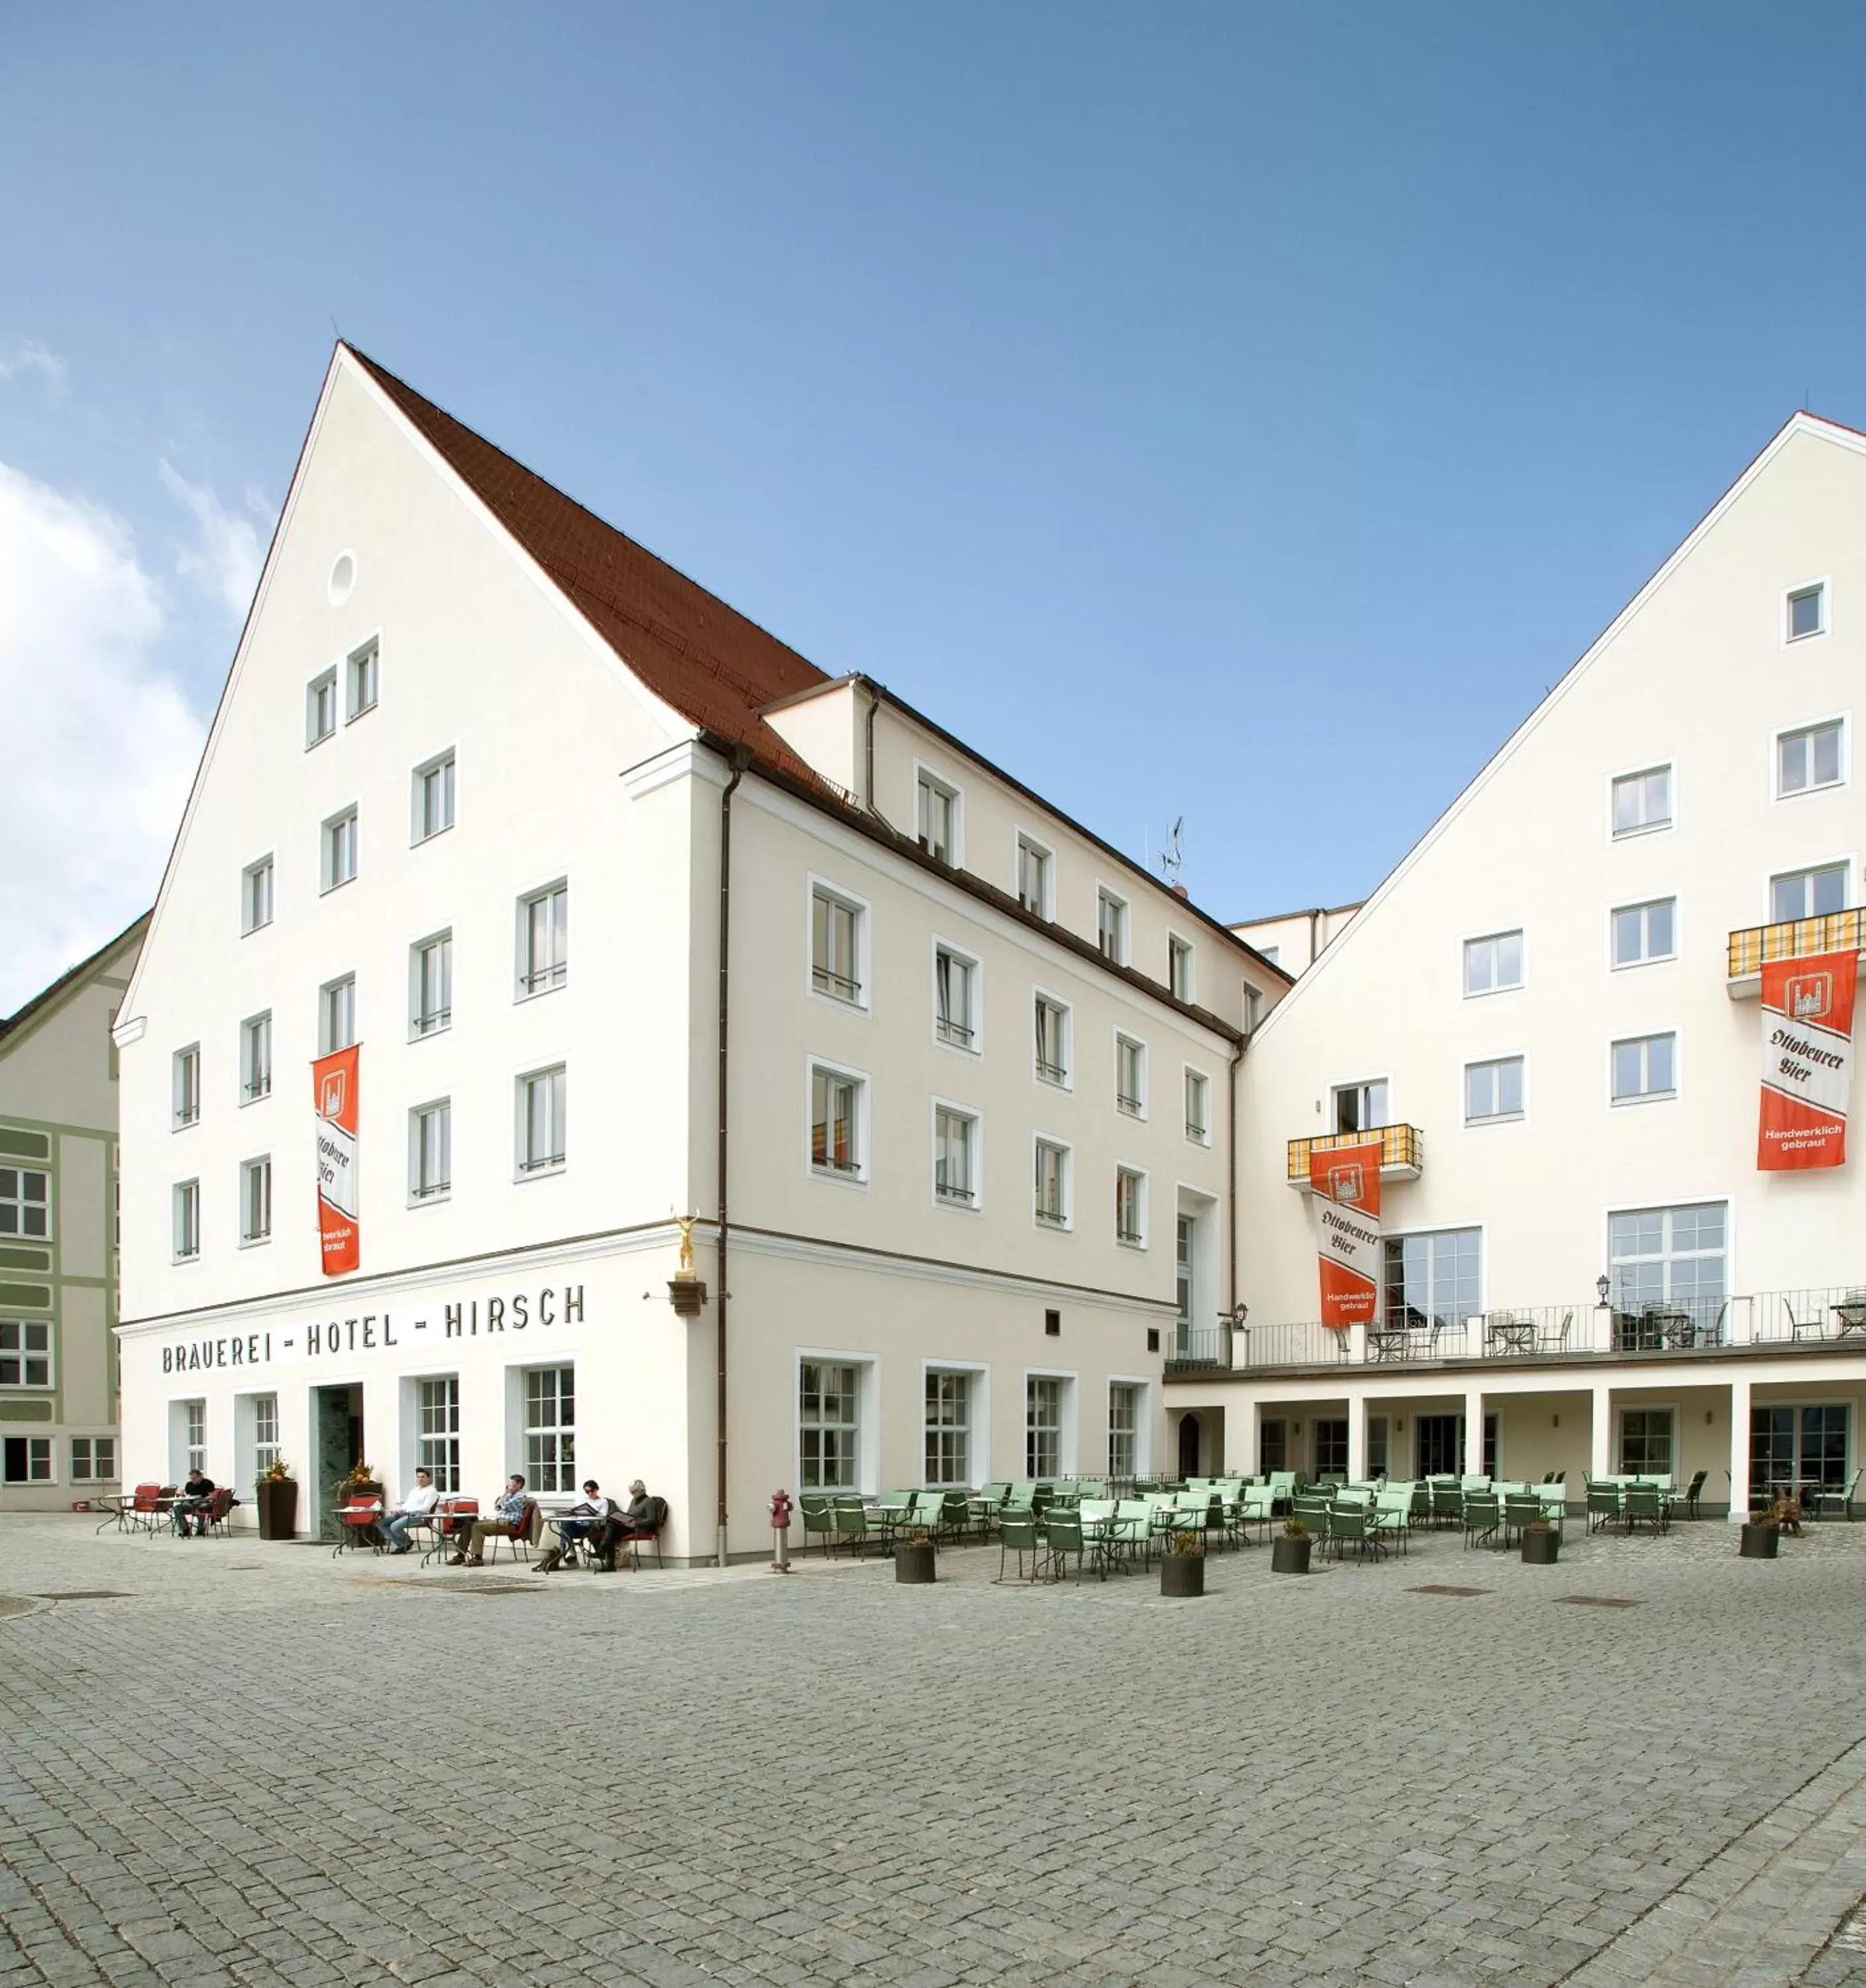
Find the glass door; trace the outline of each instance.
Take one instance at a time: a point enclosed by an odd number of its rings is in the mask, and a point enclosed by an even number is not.
[[[1802,1492],[1810,1489],[1844,1486],[1847,1473],[1849,1409],[1844,1403],[1806,1405],[1773,1405],[1751,1408],[1750,1493],[1752,1499],[1766,1503],[1779,1491]]]
[[[1179,1311],[1176,1330],[1176,1357],[1182,1360],[1192,1357],[1193,1258],[1195,1219],[1181,1215],[1176,1221],[1176,1294]]]

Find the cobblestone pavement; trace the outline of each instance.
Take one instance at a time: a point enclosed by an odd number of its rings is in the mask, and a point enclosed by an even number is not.
[[[1673,1983],[1866,1983],[1866,1697],[1861,1687],[1866,1526],[1813,1530],[1773,1564],[1740,1562],[1727,1525],[1681,1526],[1664,1540],[1570,1540],[1553,1570],[1426,1535],[1405,1558],[1279,1579],[1263,1547],[1213,1559],[1204,1601],[1163,1602],[1147,1575],[1043,1591],[995,1585],[996,1548],[944,1551],[935,1588],[898,1587],[887,1565],[596,1576],[455,1572],[259,1542],[96,1537],[82,1517],[0,1519],[0,1584],[11,1596],[61,1595],[0,1620],[0,1984],[651,1983],[1114,1984]],[[1629,1608],[1563,1604],[1579,1595],[1634,1601]]]

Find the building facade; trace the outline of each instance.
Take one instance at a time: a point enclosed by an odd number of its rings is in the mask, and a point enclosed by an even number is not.
[[[196,1461],[245,1496],[259,1469],[282,1459],[305,1486],[301,1523],[326,1523],[340,1478],[360,1460],[400,1487],[418,1465],[483,1498],[514,1469],[547,1497],[641,1476],[671,1503],[670,1558],[762,1551],[772,1490],[1148,1470],[1164,1450],[1163,1361],[1233,1298],[1228,1202],[1236,1071],[1246,1038],[1290,986],[1256,951],[864,675],[832,679],[348,348],[338,348],[313,421],[116,1033],[123,1065],[124,1463],[130,1476],[171,1482]],[[313,1070],[348,1050],[355,1161],[314,1113]],[[358,1267],[325,1276],[319,1191],[353,1215]],[[691,1218],[702,1300],[680,1282],[680,1219]]]
[[[1660,1469],[1705,1477],[1704,1499],[1736,1507],[1783,1483],[1847,1483],[1860,1466],[1866,1373],[1866,1195],[1861,1156],[1817,1172],[1760,1170],[1760,962],[1861,950],[1866,811],[1852,766],[1854,702],[1866,673],[1866,439],[1829,423],[1796,416],[1306,972],[1254,1041],[1242,1073],[1237,1209],[1246,1325],[1173,1370],[1168,1397],[1209,1462],[1412,1475],[1466,1466],[1516,1477]],[[1318,1324],[1316,1200],[1308,1185],[1313,1148],[1381,1143],[1381,1267],[1374,1325],[1337,1334]]]
[[[143,918],[0,1024],[0,1510],[53,1510],[118,1489],[117,1229],[117,1059],[110,1032],[148,922]]]

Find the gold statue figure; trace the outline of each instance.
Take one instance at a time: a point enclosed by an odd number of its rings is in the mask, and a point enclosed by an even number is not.
[[[692,1276],[695,1271],[692,1233],[698,1215],[676,1218],[680,1233],[680,1247],[678,1274],[683,1278]]]

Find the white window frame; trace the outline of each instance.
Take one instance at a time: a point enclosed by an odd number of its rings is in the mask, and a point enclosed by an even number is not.
[[[1374,1123],[1355,1128],[1354,1136],[1366,1137],[1388,1125],[1402,1122],[1394,1107],[1392,1083],[1389,1077],[1384,1075],[1331,1084],[1329,1088],[1327,1121],[1329,1137],[1343,1133],[1338,1124],[1338,1098],[1343,1094],[1370,1092],[1378,1086],[1386,1093],[1386,1115],[1378,1117]]]
[[[1127,1475],[1137,1479],[1151,1476],[1154,1469],[1152,1437],[1154,1418],[1152,1403],[1153,1381],[1147,1376],[1110,1373],[1106,1378],[1109,1391],[1107,1434],[1111,1448],[1112,1435],[1112,1390],[1117,1386],[1134,1389],[1134,1470]],[[1107,1475],[1111,1479],[1124,1475],[1114,1471],[1112,1455],[1109,1455]]]
[[[984,970],[982,960],[974,952],[935,934],[932,938],[931,996],[932,1030],[935,1041],[943,1047],[976,1058],[983,1053],[984,1018]],[[943,1032],[939,1011],[939,962],[942,953],[968,969],[971,1016],[968,1040],[957,1040]]]
[[[336,735],[340,720],[340,691],[336,665],[331,664],[306,681],[305,694],[305,749],[309,751]],[[330,722],[327,727],[319,730],[318,712],[322,692],[329,690]]]
[[[198,1175],[174,1183],[171,1190],[171,1262],[177,1265],[198,1262],[201,1259],[201,1224],[200,1182]],[[182,1247],[191,1230],[192,1249]]]
[[[872,1086],[869,1073],[830,1058],[810,1055],[804,1063],[803,1161],[805,1172],[811,1180],[865,1190],[870,1181],[871,1100]],[[817,1164],[813,1156],[814,1111],[814,1079],[819,1072],[837,1080],[848,1082],[854,1087],[853,1134],[855,1147],[854,1166],[847,1170]]]
[[[412,1209],[425,1208],[451,1199],[451,1096],[441,1096],[412,1107],[408,1112],[407,1205]],[[440,1178],[431,1184],[425,1179],[427,1123],[438,1114],[440,1128]]]
[[[26,1445],[27,1473],[23,1478],[6,1478],[2,1481],[8,1485],[27,1486],[42,1484],[56,1485],[59,1481],[56,1474],[57,1455],[52,1437],[15,1435],[8,1428],[7,1440],[21,1442]],[[35,1468],[42,1452],[46,1466],[42,1474]]]
[[[515,1002],[539,999],[568,985],[568,884],[566,874],[522,892],[516,900]],[[532,909],[535,905],[555,898],[560,893],[563,900],[562,955],[540,968],[532,950]],[[554,912],[548,921],[554,939],[557,922]]]
[[[1849,908],[1854,904],[1858,864],[1854,853],[1826,856],[1770,874],[1764,885],[1764,922],[1770,925],[1801,922],[1808,918],[1836,915],[1807,912],[1794,919],[1784,920],[1776,918],[1774,900],[1776,884],[1790,877],[1804,878],[1823,871],[1839,869],[1842,874],[1842,907]]]
[[[194,1128],[201,1123],[203,1099],[201,1047],[198,1041],[174,1051],[171,1061],[171,1131],[178,1132]]]
[[[1197,995],[1197,948],[1193,940],[1179,931],[1169,930],[1167,937],[1168,955],[1167,988],[1171,998],[1185,1006],[1194,1005]],[[1177,963],[1182,959],[1185,965],[1183,990],[1175,983],[1181,976],[1176,972]]]
[[[1131,905],[1129,899],[1098,879],[1096,887],[1097,928],[1096,945],[1101,957],[1112,964],[1124,967],[1131,963]],[[1109,936],[1110,914],[1112,917],[1113,950],[1104,942]]]
[[[1115,1184],[1114,1234],[1117,1246],[1144,1253],[1149,1247],[1149,1213],[1150,1188],[1148,1173],[1144,1169],[1118,1161],[1115,1168]],[[1124,1183],[1132,1182],[1136,1227],[1131,1233],[1124,1233],[1121,1226],[1121,1206]]]
[[[872,1494],[880,1489],[881,1417],[881,1361],[877,1354],[849,1349],[799,1347],[793,1350],[790,1403],[796,1484],[801,1489],[847,1489]],[[806,1486],[801,1386],[803,1369],[806,1365],[847,1367],[854,1371],[854,1418],[853,1423],[814,1424],[810,1426],[847,1428],[854,1432],[853,1482],[847,1486]]]
[[[277,1461],[282,1448],[278,1396],[276,1391],[266,1391],[251,1396],[255,1480],[262,1476],[266,1469]]]
[[[16,1227],[0,1229],[0,1242],[52,1243],[56,1233],[53,1212],[54,1192],[53,1169],[49,1161],[37,1164],[27,1163],[13,1155],[0,1158],[0,1171],[15,1176],[15,1191],[7,1196],[3,1205],[13,1214]],[[25,1226],[29,1210],[42,1209],[46,1226],[36,1235]],[[25,1182],[28,1175],[41,1179],[44,1186],[44,1195],[36,1199],[25,1193]]]
[[[276,877],[274,853],[269,852],[243,867],[241,880],[240,929],[242,938],[270,926],[274,918]],[[259,916],[262,879],[263,882],[264,917]]]
[[[1709,1300],[1673,1293],[1672,1266],[1681,1262],[1701,1263],[1715,1256],[1721,1258],[1722,1295],[1716,1302],[1726,1304],[1739,1288],[1735,1282],[1736,1202],[1735,1194],[1726,1190],[1680,1195],[1668,1202],[1607,1206],[1602,1212],[1601,1260],[1611,1279],[1610,1302],[1616,1310],[1637,1302],[1623,1295],[1618,1273],[1621,1266],[1660,1265],[1662,1293],[1657,1301],[1668,1307],[1682,1308],[1708,1303]],[[1722,1209],[1724,1236],[1721,1251],[1678,1250],[1672,1246],[1673,1216],[1682,1210],[1713,1207]],[[1616,1256],[1613,1232],[1616,1218],[1661,1217],[1661,1246],[1656,1255]]]
[[[962,1489],[989,1481],[991,1456],[990,1369],[987,1364],[944,1358],[923,1361],[920,1388],[921,1484],[930,1489]],[[953,1375],[966,1380],[966,1474],[958,1477],[941,1477],[925,1472],[927,1438],[931,1429],[953,1425],[928,1422],[926,1397],[928,1381],[935,1375]]]
[[[519,1451],[529,1495],[559,1496],[574,1493],[577,1487],[576,1439],[576,1404],[580,1391],[574,1360],[532,1362],[516,1370]],[[541,1415],[533,1419],[532,1380],[533,1375],[549,1373],[559,1376],[551,1391],[556,1418],[547,1421]],[[541,1460],[542,1450],[534,1454],[534,1441],[551,1440],[556,1450],[553,1460],[547,1467]],[[567,1374],[570,1412],[567,1419],[563,1412],[566,1391],[562,1376]]]
[[[353,801],[324,819],[320,826],[319,865],[320,896],[325,896],[356,881],[360,871],[360,803]],[[346,874],[339,875],[340,856],[346,850],[350,866]]]
[[[265,1246],[271,1242],[273,1232],[273,1208],[272,1162],[269,1152],[249,1157],[240,1161],[238,1218],[238,1246],[243,1249]],[[264,1227],[255,1229],[250,1220],[254,1212],[254,1192],[255,1176],[259,1182]]]
[[[343,688],[346,725],[352,724],[377,707],[380,698],[380,645],[379,631],[370,634],[346,652],[342,665]],[[367,695],[358,695],[360,688]]]
[[[1777,615],[1780,646],[1784,648],[1817,641],[1831,634],[1831,576],[1824,575],[1782,589]],[[1811,594],[1819,595],[1819,626],[1798,636],[1790,633],[1793,603]]]
[[[810,998],[842,1011],[870,1014],[873,1013],[872,911],[868,900],[813,872],[806,879],[806,908],[805,988]],[[823,972],[827,981],[853,982],[852,992],[844,992],[817,984],[815,940],[816,907],[819,899],[850,915],[854,973],[843,975],[827,964]]]
[[[1529,1117],[1527,1057],[1522,1051],[1508,1051],[1497,1055],[1474,1059],[1463,1065],[1460,1075],[1460,1114],[1463,1124],[1472,1128],[1523,1122]],[[1519,1066],[1520,1107],[1514,1111],[1473,1114],[1470,1107],[1470,1077],[1474,1070],[1496,1070],[1513,1062]]]
[[[461,1488],[461,1392],[458,1372],[410,1375],[408,1381],[415,1469],[426,1471],[434,1489],[444,1496],[458,1496]],[[438,1401],[430,1401],[428,1390],[441,1390]]]
[[[412,942],[409,948],[407,1029],[410,1043],[422,1042],[451,1030],[453,970],[451,955],[453,929],[449,926]],[[446,1006],[424,1015],[423,1004],[423,962],[425,954],[437,946],[446,947],[445,975]]]
[[[0,1359],[18,1361],[21,1377],[15,1381],[0,1378],[0,1391],[8,1394],[29,1392],[40,1393],[54,1391],[57,1387],[58,1333],[55,1321],[49,1318],[26,1318],[16,1316],[0,1319]],[[44,1362],[45,1378],[36,1380],[28,1378],[31,1371],[28,1363],[41,1360]],[[43,1346],[35,1347],[30,1343],[29,1334],[43,1334]]]
[[[1526,927],[1503,928],[1465,937],[1460,942],[1459,960],[1461,995],[1463,999],[1480,999],[1523,991],[1527,985],[1527,952]],[[1474,989],[1469,985],[1472,948],[1486,947],[1497,949],[1503,942],[1513,938],[1517,940],[1520,958],[1519,978],[1513,982],[1503,982],[1493,978],[1491,986]],[[1500,971],[1500,954],[1492,950],[1493,972]]]
[[[1056,886],[1056,860],[1055,849],[1029,831],[1020,828],[1015,830],[1013,847],[1012,897],[1028,911],[1046,922],[1054,922]],[[1041,859],[1041,894],[1043,901],[1039,908],[1026,903],[1023,894],[1023,858],[1026,850]]]
[[[1185,1135],[1188,1143],[1209,1149],[1213,1142],[1211,1118],[1212,1081],[1209,1073],[1198,1067],[1187,1064],[1182,1069],[1182,1103],[1185,1111]],[[1195,1082],[1200,1087],[1203,1124],[1195,1128],[1190,1114],[1192,1085]]]
[[[68,1481],[73,1485],[82,1483],[103,1484],[120,1483],[116,1454],[117,1439],[112,1433],[90,1435],[73,1435],[69,1439],[67,1448]],[[80,1471],[77,1452],[79,1444],[86,1446],[85,1467]],[[107,1462],[108,1469],[98,1467]]]
[[[1771,737],[1771,797],[1776,801],[1793,801],[1848,786],[1851,781],[1851,712],[1847,711],[1830,713],[1777,729]],[[1834,779],[1824,781],[1812,779],[1800,786],[1789,788],[1783,781],[1783,746],[1790,741],[1808,739],[1830,729],[1837,732],[1837,773]]]
[[[1614,1406],[1612,1462],[1614,1472],[1619,1475],[1624,1456],[1624,1418],[1628,1412],[1643,1415],[1665,1415],[1669,1419],[1671,1460],[1668,1473],[1675,1480],[1680,1476],[1680,1452],[1682,1431],[1682,1420],[1676,1400],[1654,1401],[1643,1400],[1632,1402],[1615,1401]],[[1760,1405],[1779,1405],[1772,1400]]]
[[[1126,1029],[1117,1027],[1113,1032],[1114,1070],[1113,1094],[1118,1114],[1136,1122],[1147,1123],[1150,1117],[1151,1080],[1149,1046],[1144,1040]],[[1138,1095],[1127,1100],[1121,1088],[1123,1054],[1124,1047],[1135,1051],[1135,1072]]]
[[[244,1019],[240,1024],[239,1107],[265,1101],[272,1094],[273,1013],[269,1009]]]
[[[1402,1246],[1414,1240],[1434,1243],[1438,1239],[1471,1234],[1476,1237],[1478,1273],[1476,1299],[1469,1310],[1449,1317],[1448,1323],[1462,1324],[1482,1314],[1488,1307],[1491,1260],[1488,1221],[1482,1219],[1451,1219],[1381,1232],[1377,1272],[1377,1304],[1381,1317],[1385,1320],[1388,1300],[1388,1251],[1395,1243]],[[1428,1292],[1428,1304],[1435,1298],[1435,1290]]]
[[[1606,829],[1609,842],[1624,842],[1675,829],[1680,812],[1680,780],[1676,760],[1655,761],[1609,774],[1607,779]],[[1667,776],[1669,813],[1664,820],[1642,822],[1621,830],[1617,827],[1617,792],[1622,782],[1648,779],[1661,773]]]
[[[1076,1170],[1074,1148],[1070,1141],[1039,1130],[1033,1131],[1030,1148],[1031,1170],[1029,1176],[1033,1193],[1031,1221],[1033,1227],[1040,1232],[1071,1234],[1074,1228]],[[1060,1219],[1039,1213],[1037,1192],[1037,1155],[1040,1148],[1051,1148],[1060,1154],[1059,1185],[1062,1208]]]
[[[938,769],[917,758],[912,762],[913,779],[912,801],[915,840],[921,848],[953,869],[964,867],[964,791]],[[949,852],[943,858],[931,850],[921,831],[921,794],[923,788],[943,797],[948,803]]]
[[[930,1198],[936,1207],[967,1213],[979,1214],[983,1211],[983,1123],[982,1113],[975,1107],[936,1095],[930,1102],[931,1151],[929,1183]],[[967,1151],[969,1172],[969,1193],[964,1195],[942,1193],[939,1182],[941,1141],[939,1121],[943,1114],[965,1120],[971,1128]]]
[[[335,977],[319,986],[318,1000],[317,1035],[319,1056],[329,1055],[360,1042],[357,1024],[358,1010],[355,974],[353,971]],[[346,986],[349,988],[349,1040],[345,1043],[337,1043],[332,1026],[331,997]]]
[[[1610,972],[1629,972],[1660,964],[1675,962],[1680,957],[1679,899],[1675,895],[1663,895],[1611,906],[1607,915],[1607,960]],[[1670,906],[1672,928],[1671,950],[1665,953],[1645,952],[1636,958],[1622,961],[1617,957],[1617,921],[1622,915],[1636,911],[1648,915],[1641,919],[1642,937],[1650,932],[1650,911],[1660,906]]]
[[[452,830],[457,820],[457,749],[451,745],[414,768],[411,778],[411,847],[419,847]],[[445,818],[434,827],[426,827],[425,789],[429,779],[445,774],[442,788],[445,800]]]
[[[1614,1109],[1672,1101],[1682,1096],[1683,1087],[1682,1033],[1675,1024],[1644,1029],[1637,1034],[1614,1039],[1610,1042],[1607,1076],[1607,1098],[1610,1107]],[[1642,1073],[1649,1073],[1651,1060],[1650,1043],[1668,1038],[1671,1043],[1672,1084],[1669,1089],[1660,1090],[1645,1090],[1624,1096],[1615,1094],[1615,1052],[1621,1047],[1635,1043],[1645,1046],[1641,1057]]]
[[[1079,1474],[1080,1375],[1077,1371],[1046,1368],[1026,1368],[1023,1371],[1019,1401],[1020,1478],[1029,1476],[1029,1386],[1032,1380],[1053,1380],[1061,1384],[1058,1392],[1058,1479],[1066,1479]]]
[[[1074,1088],[1075,1049],[1073,1006],[1063,997],[1040,986],[1033,987],[1029,1015],[1032,1025],[1030,1046],[1033,1080],[1050,1089],[1072,1093]],[[1038,1003],[1044,1003],[1058,1012],[1060,1018],[1057,1032],[1061,1063],[1048,1066],[1061,1072],[1057,1077],[1047,1074],[1036,1053],[1036,1017]]]
[[[560,1176],[567,1168],[567,1061],[563,1060],[519,1073],[514,1077],[515,1180],[519,1182]],[[554,1079],[562,1079],[562,1104],[553,1107],[555,1156],[537,1160],[529,1151],[530,1125],[530,1086]]]

